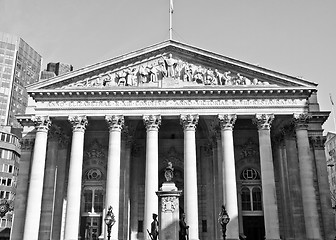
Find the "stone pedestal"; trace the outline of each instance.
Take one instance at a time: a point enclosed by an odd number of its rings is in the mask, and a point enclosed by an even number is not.
[[[182,191],[178,190],[173,182],[165,182],[160,189],[156,193],[159,198],[159,223],[160,221],[159,229],[160,227],[159,234],[159,240],[179,240],[179,198]]]

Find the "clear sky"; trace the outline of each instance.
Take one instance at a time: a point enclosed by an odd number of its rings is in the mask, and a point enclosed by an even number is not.
[[[309,81],[319,83],[318,94],[321,110],[331,111],[332,107],[329,96],[330,92],[336,105],[336,79],[335,75],[336,63],[336,0],[313,1],[309,0],[251,0],[247,1],[239,0],[174,0],[173,28],[174,32],[173,39],[226,56],[250,63],[293,76],[300,76]],[[0,0],[0,30],[20,36],[37,51],[43,56],[43,69],[50,62],[63,62],[72,64],[76,69],[118,56],[168,39],[169,35],[169,0]],[[324,126],[326,132],[335,130],[332,114]]]

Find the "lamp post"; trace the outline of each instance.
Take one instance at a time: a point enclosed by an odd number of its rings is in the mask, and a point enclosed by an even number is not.
[[[109,208],[104,219],[105,224],[107,225],[108,239],[109,240],[110,240],[111,234],[110,236],[112,227],[115,223],[116,222],[114,214],[112,211],[113,210],[112,206],[109,206]]]
[[[222,208],[220,214],[219,212],[219,216],[218,221],[222,228],[223,238],[223,240],[227,239],[226,238],[226,234],[227,226],[228,222],[229,224],[230,218],[226,210],[224,205],[222,205]]]

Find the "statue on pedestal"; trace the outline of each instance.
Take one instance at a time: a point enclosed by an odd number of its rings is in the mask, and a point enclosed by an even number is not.
[[[151,230],[150,235],[152,240],[156,240],[158,239],[159,231],[159,223],[157,219],[158,215],[154,213],[153,212],[152,218],[153,216],[153,220],[151,224]]]
[[[181,216],[181,218],[179,222],[180,229],[179,232],[179,240],[188,240],[188,233],[189,225],[188,227],[185,221],[185,216],[184,212]]]

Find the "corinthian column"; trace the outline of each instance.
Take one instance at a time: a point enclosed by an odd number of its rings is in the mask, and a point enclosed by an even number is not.
[[[271,144],[270,131],[271,124],[274,118],[274,114],[257,114],[253,120],[256,125],[257,125],[258,129],[259,140],[260,158],[261,175],[262,185],[263,209],[264,214],[265,230],[266,240],[276,240],[280,239],[279,230],[279,223],[277,202],[276,195],[273,160]]]
[[[86,116],[69,116],[68,120],[69,120],[72,125],[73,129],[70,160],[69,175],[68,179],[67,200],[66,214],[65,225],[65,229],[64,240],[73,240],[78,239],[79,224],[80,206],[81,193],[82,173],[83,158],[84,138],[84,134],[86,126],[88,122]]]
[[[155,191],[158,191],[158,184],[159,179],[158,178],[158,130],[161,123],[161,115],[147,115],[142,117],[147,130],[146,149],[146,161],[145,184],[145,202],[144,223],[145,231],[149,230],[151,229],[152,215],[154,213],[158,214],[158,198]],[[146,231],[144,235],[146,236]]]
[[[48,131],[51,124],[49,117],[43,117],[39,116],[32,119],[35,124],[36,130],[36,135],[31,168],[29,188],[28,193],[26,213],[24,229],[23,240],[36,240],[38,239],[41,210],[43,187],[44,177],[45,163],[47,140]]]
[[[123,126],[124,122],[124,117],[121,115],[114,115],[112,116],[106,116],[105,119],[109,125],[109,144],[108,153],[107,174],[106,187],[105,210],[109,209],[109,205],[113,207],[113,211],[116,219],[117,220],[111,230],[111,239],[114,240],[118,239],[119,219],[119,205],[120,171],[120,162],[121,140],[121,130]]]
[[[310,116],[307,114],[294,114],[294,119],[297,142],[298,153],[300,174],[301,185],[302,191],[303,209],[305,222],[307,239],[322,239],[320,231],[320,227],[319,216],[317,208],[317,202],[315,190],[314,185],[314,171],[313,160],[311,156],[308,134],[308,120]]]
[[[223,163],[223,191],[224,195],[223,197],[226,208],[231,220],[227,226],[227,239],[239,240],[239,229],[238,212],[237,189],[236,181],[235,162],[234,154],[233,131],[233,127],[237,117],[235,114],[219,114],[218,117],[220,122],[221,132],[222,155],[223,157],[222,161]]]
[[[180,115],[180,121],[184,130],[184,205],[186,217],[186,222],[189,227],[189,240],[199,240],[198,221],[198,202],[197,179],[196,151],[196,145],[195,132],[199,117],[197,114],[193,115]]]

